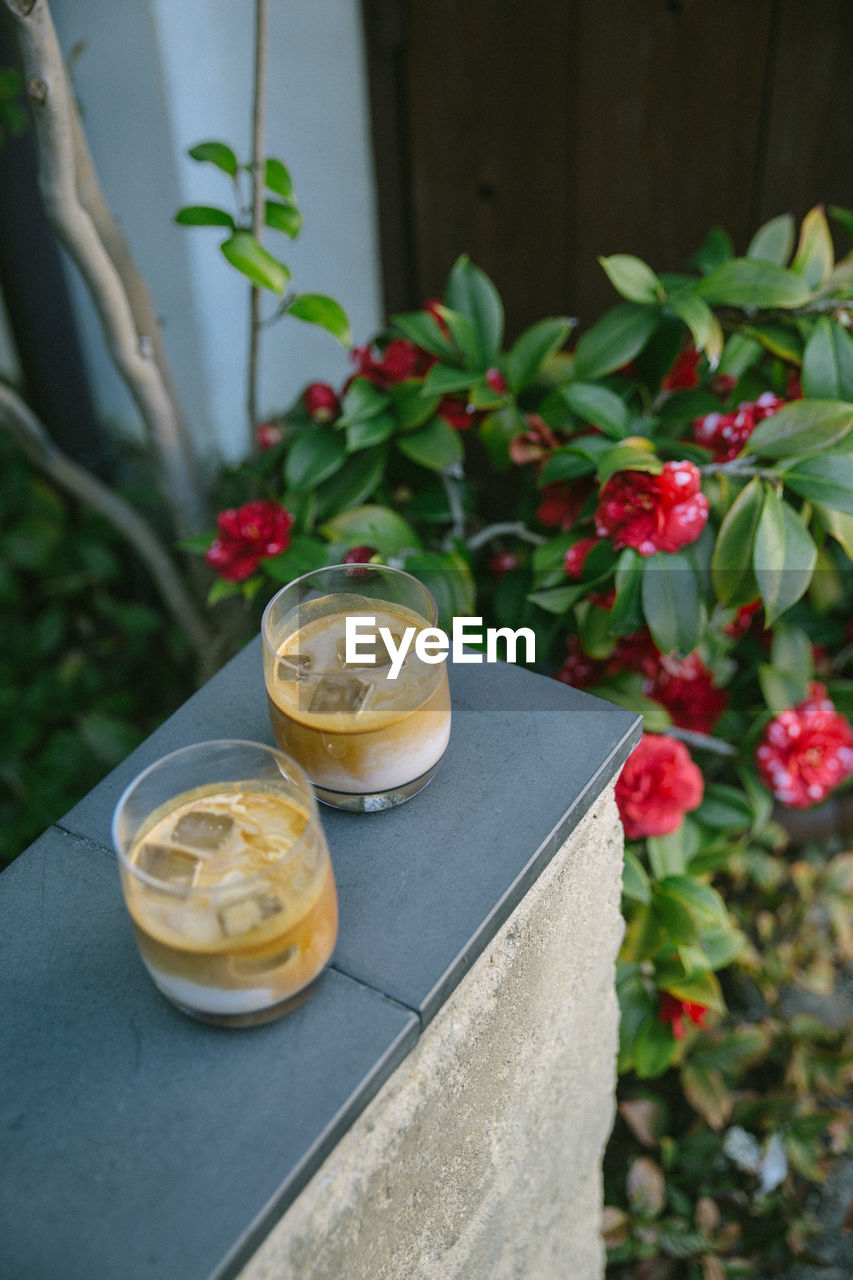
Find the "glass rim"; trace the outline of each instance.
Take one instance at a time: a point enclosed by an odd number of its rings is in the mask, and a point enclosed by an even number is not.
[[[156,889],[168,888],[168,883],[144,871],[132,862],[118,837],[119,818],[132,791],[159,767],[172,761],[178,756],[213,746],[247,748],[263,751],[277,760],[283,761],[296,772],[295,780],[304,790],[307,803],[308,819],[305,828],[298,838],[279,858],[265,866],[262,870],[242,878],[238,886],[233,883],[223,888],[243,887],[264,879],[300,851],[308,837],[310,824],[314,822],[323,836],[316,797],[311,783],[300,764],[277,746],[248,739],[218,738],[186,744],[156,759],[138,773],[124,788],[114,808],[111,824],[111,837],[118,859],[128,872],[142,883]],[[199,891],[215,895],[224,886],[210,886]],[[187,897],[193,893],[195,887],[190,885]],[[211,786],[218,785],[212,781]]]
[[[263,646],[275,661],[283,661],[268,637],[268,619],[274,605],[284,593],[321,574],[339,570],[351,572],[360,568],[371,570],[407,579],[417,585],[424,593],[431,607],[432,615],[428,622],[429,627],[437,627],[439,619],[439,614],[437,602],[429,587],[413,574],[406,570],[383,564],[337,563],[310,570],[284,584],[278,589],[265,606],[261,620],[260,631]],[[357,580],[353,574],[353,581]]]

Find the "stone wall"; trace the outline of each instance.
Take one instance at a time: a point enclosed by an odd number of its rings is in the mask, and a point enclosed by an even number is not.
[[[603,793],[423,1033],[415,1047],[334,1150],[240,1274],[239,1280],[494,1280],[596,1280],[604,1274],[604,1256],[599,1237],[602,1152],[613,1121],[618,1015],[614,986],[614,962],[623,931],[619,909],[623,841],[611,787]]]

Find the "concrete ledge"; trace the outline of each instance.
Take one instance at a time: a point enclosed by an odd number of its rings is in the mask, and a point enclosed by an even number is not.
[[[620,903],[622,835],[610,788],[568,839],[422,1035],[415,1047],[331,1154],[240,1274],[240,1280],[456,1280],[593,1280],[604,1273],[599,1229],[601,1199],[600,1160],[612,1120],[619,1019],[614,990],[614,962],[622,934]]]

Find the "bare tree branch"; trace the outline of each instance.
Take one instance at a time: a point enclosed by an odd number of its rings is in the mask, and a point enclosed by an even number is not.
[[[251,166],[252,176],[252,235],[260,242],[265,222],[264,183],[264,170],[267,38],[268,16],[267,0],[255,0],[255,31]],[[252,283],[250,295],[250,322],[247,402],[250,454],[256,446],[255,431],[258,421],[258,392],[261,322],[261,289]]]
[[[77,163],[79,144],[75,146],[74,110],[59,44],[46,0],[36,0],[25,12],[20,0],[0,0],[11,22],[31,106],[39,159],[39,182],[46,210],[58,237],[82,273],[100,318],[111,357],[139,408],[162,476],[163,489],[178,533],[194,532],[205,523],[199,473],[188,460],[178,413],[152,354],[151,334],[140,334],[119,272],[79,194]]]
[[[187,637],[199,660],[201,678],[207,678],[217,667],[213,631],[203,620],[180,575],[163,545],[133,506],[66,455],[54,444],[42,424],[16,392],[0,380],[0,424],[7,429],[31,462],[67,493],[98,512],[127,540],[150,572],[153,581],[170,615]]]

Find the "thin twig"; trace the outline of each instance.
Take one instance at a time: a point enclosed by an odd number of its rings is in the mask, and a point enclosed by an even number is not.
[[[466,540],[467,547],[472,550],[477,549],[494,538],[506,536],[512,536],[535,545],[543,545],[547,542],[547,538],[530,530],[522,522],[499,522],[485,526]]]
[[[451,516],[452,525],[446,540],[449,545],[455,540],[460,540],[464,537],[466,520],[466,514],[459,493],[458,484],[462,477],[461,465],[457,464],[453,468],[447,467],[440,473]]]
[[[252,235],[260,243],[265,223],[265,203],[264,199],[266,75],[268,15],[267,0],[255,0],[255,32],[251,162],[252,178],[252,198],[251,217]],[[260,287],[252,283],[250,293],[250,323],[247,403],[250,453],[255,449],[255,434],[258,421],[258,385],[260,361],[261,293]]]

